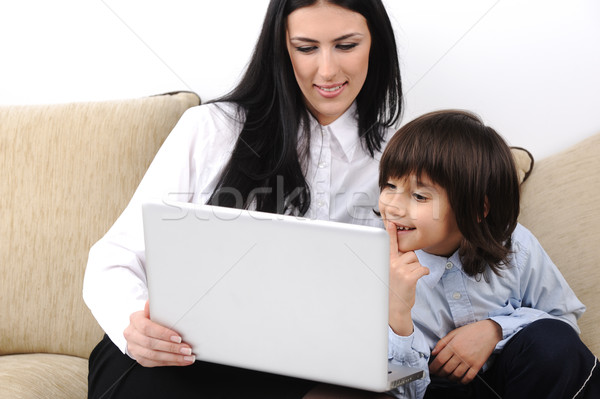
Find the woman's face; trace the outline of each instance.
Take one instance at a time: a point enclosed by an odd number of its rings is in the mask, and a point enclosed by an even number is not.
[[[296,79],[304,97],[307,107],[323,126],[332,123],[348,109],[359,93],[367,77],[371,39],[366,19],[360,14],[338,6],[319,2],[315,5],[301,8],[294,11],[287,17],[287,46]]]

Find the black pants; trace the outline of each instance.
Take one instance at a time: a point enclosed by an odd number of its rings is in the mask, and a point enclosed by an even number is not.
[[[514,336],[496,358],[491,368],[467,385],[437,383],[434,376],[424,399],[444,398],[493,399],[501,398],[510,399],[532,398],[561,399],[600,398],[600,365],[595,357],[581,341],[575,331],[566,323],[551,319],[543,319],[532,323]]]
[[[317,384],[315,382],[198,361],[189,366],[147,368],[140,365],[118,349],[106,335],[92,352],[89,359],[88,398],[98,399],[121,398],[133,399],[138,398],[217,398],[221,399],[232,398],[267,398],[290,399],[301,398]]]

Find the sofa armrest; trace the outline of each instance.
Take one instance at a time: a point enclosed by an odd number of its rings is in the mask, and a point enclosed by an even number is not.
[[[523,184],[520,222],[534,233],[564,276],[580,300],[586,305],[587,309],[579,321],[582,339],[596,355],[600,354],[600,290],[600,269],[597,265],[600,253],[600,186],[600,134],[599,133],[559,153],[538,161],[528,180]]]
[[[0,295],[0,354],[45,352],[87,357],[93,347],[101,338],[102,332],[82,300],[82,282],[89,249],[112,224],[126,205],[157,150],[185,110],[201,102],[196,94],[184,92],[129,100],[51,105],[9,106],[0,107],[0,217],[0,276],[2,288]]]

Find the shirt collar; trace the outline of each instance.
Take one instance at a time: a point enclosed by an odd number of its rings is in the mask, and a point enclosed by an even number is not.
[[[428,268],[430,272],[429,274],[422,277],[421,279],[426,283],[429,288],[434,288],[438,283],[443,275],[448,269],[446,269],[446,265],[451,262],[453,266],[458,268],[460,272],[466,275],[462,269],[462,264],[457,250],[450,257],[446,257],[434,255],[418,249],[415,253],[416,254],[420,264]]]
[[[355,101],[342,115],[333,122],[325,126],[320,125],[315,117],[311,117],[313,128],[322,129],[330,133],[333,140],[337,142],[348,162],[352,161],[355,152],[357,147],[361,147],[362,143],[358,134],[358,128],[357,107]]]

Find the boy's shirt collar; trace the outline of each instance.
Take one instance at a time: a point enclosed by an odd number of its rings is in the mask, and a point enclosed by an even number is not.
[[[430,288],[434,288],[439,282],[445,272],[450,271],[456,268],[466,277],[475,281],[478,280],[474,277],[469,275],[464,272],[457,249],[450,257],[439,256],[428,253],[422,250],[416,250],[415,253],[421,265],[429,268],[430,273],[424,276],[420,279]]]

